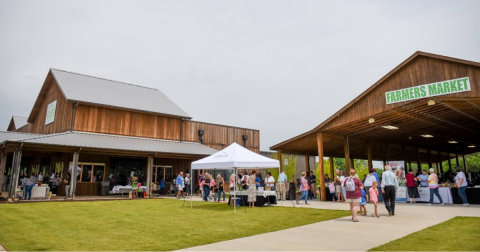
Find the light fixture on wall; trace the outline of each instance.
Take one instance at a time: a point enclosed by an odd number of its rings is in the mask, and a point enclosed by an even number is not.
[[[198,130],[198,133],[199,139],[201,143],[202,145],[204,141],[203,140],[204,130]]]
[[[375,119],[374,118],[370,118],[368,121],[370,124],[375,122]]]
[[[248,139],[248,135],[244,135],[242,136],[243,142],[243,147],[246,147],[246,142]]]
[[[434,100],[429,100],[427,104],[430,106],[435,105],[436,104]]]

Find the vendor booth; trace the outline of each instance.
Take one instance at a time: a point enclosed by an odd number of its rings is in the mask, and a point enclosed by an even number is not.
[[[226,148],[212,155],[191,163],[191,170],[201,170],[205,169],[212,170],[234,170],[235,176],[235,185],[237,185],[237,169],[263,169],[276,168],[280,169],[280,164],[278,160],[268,158],[253,152],[243,147],[236,143],[234,143]],[[230,195],[236,198],[246,196],[246,192],[237,192],[237,186],[234,187],[233,195],[230,191]],[[271,196],[270,194],[264,197],[263,192],[257,192],[257,199],[260,197],[268,198],[267,196],[277,197],[274,193]],[[193,201],[191,198],[191,208],[193,208]],[[234,204],[234,212],[236,212],[236,204]],[[191,186],[193,192],[193,182]],[[259,201],[264,202],[261,198]],[[274,202],[276,203],[276,198]]]

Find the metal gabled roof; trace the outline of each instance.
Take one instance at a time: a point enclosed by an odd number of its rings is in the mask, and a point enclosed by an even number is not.
[[[144,152],[150,152],[182,154],[205,155],[210,155],[217,152],[216,150],[201,144],[192,142],[184,142],[144,138],[92,133],[71,131],[61,133],[46,135],[36,135],[33,137],[20,139],[20,142],[38,144],[60,146],[90,148],[127,151]]]
[[[18,129],[23,127],[24,126],[28,124],[27,119],[29,118],[25,117],[17,116],[13,116],[12,118],[14,122],[15,129]]]
[[[191,118],[187,113],[160,91],[156,89],[129,84],[80,74],[54,69],[50,70],[67,100],[120,108],[162,114],[187,118]]]

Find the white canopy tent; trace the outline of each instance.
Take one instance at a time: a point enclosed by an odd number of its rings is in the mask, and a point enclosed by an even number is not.
[[[222,150],[205,158],[192,162],[191,170],[199,170],[203,169],[214,170],[234,170],[235,176],[234,195],[236,195],[237,173],[237,169],[261,169],[276,168],[280,169],[280,165],[279,160],[272,159],[258,154],[243,147],[236,143],[234,143]],[[191,197],[191,209],[193,206],[193,200]],[[234,204],[234,212],[236,212],[236,204]],[[191,183],[192,190],[193,192],[193,183]]]

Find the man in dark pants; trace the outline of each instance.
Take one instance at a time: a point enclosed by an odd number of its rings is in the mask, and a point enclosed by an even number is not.
[[[395,175],[391,170],[391,168],[389,165],[385,165],[385,170],[382,174],[382,180],[381,184],[384,202],[386,208],[389,213],[389,217],[395,215],[395,197],[396,191],[398,187],[397,179]]]

